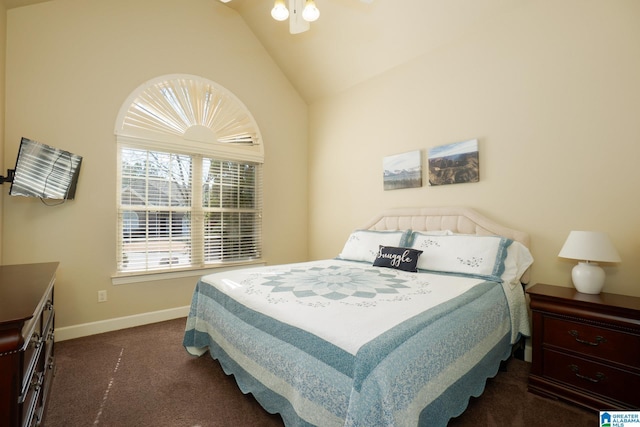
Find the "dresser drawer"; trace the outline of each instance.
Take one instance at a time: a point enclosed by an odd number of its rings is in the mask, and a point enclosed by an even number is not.
[[[33,425],[36,418],[36,410],[39,404],[41,388],[41,384],[43,377],[39,373],[35,373],[32,379],[32,382],[27,390],[22,408],[22,416],[23,426],[29,426]]]
[[[545,315],[544,320],[543,346],[549,345],[576,352],[592,357],[632,367],[638,368],[638,355],[640,355],[640,335],[620,331],[603,327],[561,319]]]
[[[29,342],[26,347],[23,360],[24,362],[22,385],[20,391],[21,398],[24,399],[32,382],[38,371],[38,364],[43,347],[43,339],[41,335],[42,332],[39,327],[36,332],[33,333]]]
[[[580,389],[626,403],[633,407],[640,408],[640,375],[595,362],[545,348],[543,352],[543,376]]]

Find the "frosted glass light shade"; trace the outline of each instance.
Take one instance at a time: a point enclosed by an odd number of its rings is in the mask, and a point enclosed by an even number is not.
[[[314,0],[307,0],[304,8],[302,14],[303,19],[308,22],[313,22],[317,20],[320,15],[320,11],[316,6]]]
[[[271,14],[274,19],[278,21],[282,21],[286,20],[289,16],[289,12],[285,4],[284,0],[275,0],[274,6],[272,10],[271,9]]]
[[[619,255],[606,233],[601,232],[583,231],[571,231],[558,256],[560,257],[579,260],[581,261],[572,269],[572,280],[575,288],[580,292],[590,294],[599,294],[604,286],[605,276],[604,270],[594,262],[620,262],[621,260]]]

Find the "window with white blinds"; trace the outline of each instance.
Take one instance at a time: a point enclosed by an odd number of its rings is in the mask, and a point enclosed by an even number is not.
[[[192,76],[160,79],[154,84],[147,84],[124,105],[119,118],[118,147],[118,245],[117,253],[118,272],[122,274],[166,271],[221,266],[260,259],[262,244],[262,150],[247,151],[259,145],[257,126],[242,104],[217,85]]]

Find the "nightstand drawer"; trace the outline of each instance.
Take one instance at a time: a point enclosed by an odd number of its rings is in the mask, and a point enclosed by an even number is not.
[[[550,345],[580,353],[607,361],[638,368],[638,356],[640,352],[640,336],[612,329],[545,316],[544,321],[544,330],[543,345]]]
[[[574,288],[537,284],[527,290],[529,296],[532,315],[532,364],[529,379],[529,391],[540,395],[564,400],[594,410],[637,410],[640,406],[640,320],[640,297],[603,293],[595,295],[578,293]]]
[[[628,404],[632,407],[640,407],[640,376],[626,371],[588,360],[547,349],[543,353],[544,366],[543,371],[543,376],[589,392],[617,400]]]

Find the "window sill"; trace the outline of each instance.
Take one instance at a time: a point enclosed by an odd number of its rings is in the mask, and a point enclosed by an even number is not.
[[[226,265],[218,267],[209,267],[203,268],[173,271],[146,272],[123,274],[124,273],[116,274],[111,277],[112,285],[118,285],[174,279],[188,277],[200,277],[209,274],[247,268],[262,266],[266,265],[263,259],[252,261]]]

